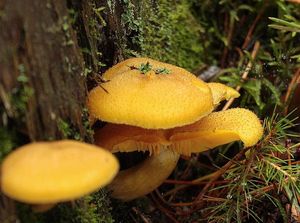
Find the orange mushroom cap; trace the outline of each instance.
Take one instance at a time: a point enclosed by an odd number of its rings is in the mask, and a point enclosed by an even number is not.
[[[3,162],[1,168],[1,188],[3,193],[12,198],[24,202],[34,204],[48,204],[75,199],[92,192],[104,186],[110,182],[118,172],[119,167],[117,159],[109,152],[96,146],[71,140],[63,140],[59,141],[30,143],[15,150],[6,157]]]
[[[130,59],[114,66],[107,71],[103,76],[105,79],[109,79],[109,81],[91,90],[88,96],[88,101],[87,105],[91,115],[101,120],[113,123],[131,125],[149,129],[165,129],[192,123],[212,112],[213,108],[213,100],[210,88],[208,87],[206,83],[198,79],[192,74],[181,68],[156,61],[146,58],[141,58],[137,59]],[[137,68],[142,65],[142,61],[149,64],[152,68],[144,73]],[[159,69],[168,69],[168,73],[155,73]],[[133,63],[128,63],[131,61],[136,61]],[[137,67],[132,69],[132,66]]]

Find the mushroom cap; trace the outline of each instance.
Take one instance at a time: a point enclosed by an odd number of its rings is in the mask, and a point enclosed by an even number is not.
[[[243,142],[245,147],[254,146],[262,136],[263,132],[263,128],[257,116],[252,112],[246,109],[240,108],[234,108],[226,111],[214,112],[192,124],[167,130],[150,130],[126,125],[108,124],[101,129],[97,130],[94,137],[97,145],[102,146],[109,149],[113,152],[129,152],[138,150],[141,151],[148,151],[155,154],[159,153],[163,149],[170,149],[180,154],[189,155],[192,153],[197,153],[231,142],[239,140]]]
[[[110,80],[115,76],[122,73],[132,70],[134,68],[138,69],[142,64],[147,64],[148,62],[151,66],[151,70],[152,70],[156,71],[160,69],[164,69],[164,68],[172,73],[177,73],[181,75],[183,75],[192,79],[197,80],[197,78],[193,74],[186,70],[180,67],[170,64],[151,59],[152,58],[138,57],[134,57],[136,58],[131,58],[124,61],[120,62],[107,70],[103,75],[104,80]],[[206,83],[199,79],[198,79],[201,83]]]
[[[139,70],[130,68],[132,63],[125,61],[111,68],[104,74],[104,78],[110,80],[91,90],[88,96],[88,101],[87,105],[91,115],[101,120],[113,123],[131,125],[149,129],[165,129],[193,123],[212,112],[213,108],[213,101],[210,89],[206,83],[200,80],[187,71],[181,68],[149,59],[143,58],[144,63],[149,62],[153,69],[144,74]],[[160,68],[169,70],[167,74],[163,73],[157,74],[154,71]],[[140,67],[142,62],[136,63],[132,65]],[[130,61],[136,61],[131,58]]]
[[[75,199],[92,192],[108,184],[118,172],[119,166],[117,159],[109,152],[96,146],[71,140],[61,140],[63,141],[44,142],[40,142],[28,144],[17,149],[8,155],[3,162],[1,168],[2,175],[1,178],[1,188],[4,194],[16,200],[33,204],[47,204]]]
[[[243,142],[245,147],[253,146],[259,141],[263,134],[263,127],[258,118],[252,111],[242,108],[235,108],[224,111],[214,112],[195,123],[185,126],[171,129],[169,133],[170,135],[169,140],[172,144],[174,148],[178,148],[183,153],[193,153],[200,152],[225,144],[235,141],[240,140]]]
[[[228,100],[232,98],[236,98],[240,96],[239,92],[232,88],[220,83],[211,82],[207,84],[211,90],[213,98],[213,103],[216,107],[221,101],[225,100]]]

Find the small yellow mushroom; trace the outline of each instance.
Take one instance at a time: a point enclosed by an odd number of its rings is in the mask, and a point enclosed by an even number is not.
[[[6,157],[1,166],[1,189],[4,194],[16,200],[27,203],[37,205],[35,210],[39,211],[46,210],[51,207],[56,203],[66,201],[73,200],[95,191],[109,183],[117,173],[119,168],[117,159],[108,151],[93,145],[88,144],[71,140],[60,140],[62,141],[42,142],[30,143],[15,150]]]

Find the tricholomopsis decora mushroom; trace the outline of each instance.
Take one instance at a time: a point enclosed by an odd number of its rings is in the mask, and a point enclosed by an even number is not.
[[[104,145],[113,152],[120,151],[125,151],[146,150],[154,154],[144,162],[128,170],[122,171],[110,186],[113,191],[112,196],[125,200],[130,200],[150,192],[161,184],[170,174],[174,168],[179,158],[180,152],[180,148],[170,150],[171,146],[175,147],[178,143],[173,143],[169,140],[170,134],[170,128],[183,126],[194,123],[211,113],[213,109],[221,101],[226,99],[238,97],[240,94],[233,89],[222,84],[216,83],[206,83],[198,79],[192,74],[185,70],[176,66],[159,62],[148,58],[133,58],[120,63],[109,69],[102,77],[109,81],[94,89],[89,94],[88,101],[88,105],[91,115],[102,120],[116,124],[109,124],[101,130],[95,134],[96,145]],[[143,184],[149,186],[134,187],[133,184],[138,185]],[[148,174],[148,178],[143,177],[145,170]],[[190,154],[190,152],[184,150],[183,154]],[[160,174],[156,174],[158,169]]]
[[[27,203],[37,205],[47,205],[65,201],[73,200],[95,191],[109,183],[114,178],[118,171],[119,167],[117,159],[108,151],[93,145],[88,144],[72,140],[60,140],[62,141],[42,142],[37,142],[28,144],[16,149],[5,158],[1,166],[1,189],[4,194],[16,200]]]
[[[112,123],[133,125],[149,129],[165,129],[190,124],[211,113],[214,107],[211,91],[206,83],[198,79],[192,74],[182,68],[145,58],[133,58],[125,61],[108,70],[102,77],[108,81],[93,89],[89,92],[87,105],[91,116]],[[113,73],[116,69],[118,72]]]

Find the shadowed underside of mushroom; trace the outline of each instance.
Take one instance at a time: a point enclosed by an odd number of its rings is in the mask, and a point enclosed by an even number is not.
[[[107,123],[103,128],[96,130],[94,136],[95,144],[104,148],[109,149],[112,153],[119,152],[147,151],[151,154],[153,153],[155,154],[159,153],[161,148],[167,148],[170,144],[167,140],[167,130],[158,129],[160,130],[152,129],[146,129],[129,125],[115,124]]]
[[[131,174],[131,171],[125,172],[121,171],[113,182],[114,186],[114,194],[118,194],[118,198],[125,200],[129,200],[136,196],[129,193],[130,189],[123,188],[122,191],[117,191],[125,186],[120,184],[119,175],[128,182],[141,182],[140,180],[135,178],[143,175],[155,178],[153,174],[159,171],[161,175],[168,176],[170,168],[163,167],[159,169],[153,165],[147,166],[148,159],[151,159],[151,162],[155,162],[156,157],[159,156],[161,151],[172,151],[172,153],[188,155],[200,152],[234,141],[241,140],[246,147],[253,146],[261,137],[263,133],[262,125],[256,115],[247,109],[237,108],[225,111],[215,112],[203,118],[199,121],[190,125],[164,130],[151,130],[125,125],[108,124],[103,128],[95,132],[95,138],[96,144],[107,148],[115,152],[123,152],[140,150],[141,151],[148,151],[155,154],[139,165],[138,174]],[[143,183],[139,186],[141,191],[150,192]],[[162,181],[156,181],[156,188],[163,182],[164,178]],[[126,195],[122,196],[123,190],[127,191]],[[129,183],[126,185],[132,185]]]

